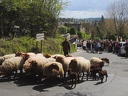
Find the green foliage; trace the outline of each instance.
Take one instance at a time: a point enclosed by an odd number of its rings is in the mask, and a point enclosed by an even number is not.
[[[116,36],[114,35],[110,35],[108,39],[111,40],[117,41],[116,40]]]
[[[76,35],[76,32],[74,28],[72,28],[67,32],[70,33],[72,35]]]
[[[0,3],[0,7],[2,6],[3,7],[1,11],[1,7],[0,9],[1,13],[2,20],[3,20],[1,25],[3,25],[5,26],[2,26],[3,32],[0,33],[0,36],[7,36],[12,35],[10,36],[15,37],[15,33],[16,33],[13,29],[14,25],[20,26],[20,34],[17,35],[19,36],[23,36],[28,35],[32,37],[34,37],[36,33],[43,33],[41,32],[46,31],[45,35],[50,36],[54,36],[56,35],[56,31],[58,24],[58,19],[60,12],[66,4],[65,2],[62,2],[62,0],[19,0],[2,0]],[[28,31],[25,31],[26,30]]]
[[[34,38],[26,37],[22,37],[20,38],[15,38],[12,40],[0,39],[0,56],[7,54],[9,54],[21,51],[24,52],[32,52],[36,53],[38,49],[40,53],[41,51],[41,41],[38,41],[38,45],[36,48],[36,40]],[[61,44],[64,39],[65,38],[58,36],[60,37],[52,38],[48,38],[44,40],[43,39],[42,45],[42,49],[43,53],[56,54],[63,54],[62,48]],[[71,44],[71,52],[77,51],[76,50],[73,44]]]
[[[81,39],[85,38],[85,32],[77,32],[77,34],[79,37]]]
[[[58,26],[58,30],[57,30],[59,34],[66,34],[67,30],[67,27],[65,26]]]

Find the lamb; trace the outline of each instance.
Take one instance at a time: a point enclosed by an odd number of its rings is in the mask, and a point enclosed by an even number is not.
[[[50,63],[46,63],[43,68],[43,72],[44,76],[49,77],[56,77],[60,75],[60,76],[63,80],[64,74],[64,72],[62,64],[58,62],[48,62]],[[54,81],[53,80],[53,82],[54,82]]]
[[[99,77],[101,80],[102,83],[105,75],[106,79],[105,81],[107,81],[108,73],[107,75],[107,70],[101,70],[103,71],[99,71]]]
[[[109,66],[109,59],[107,58],[101,58],[101,60],[105,61]]]
[[[3,62],[1,66],[2,66],[1,70],[2,68],[1,72],[5,74],[5,76],[6,74],[9,79],[11,74],[11,73],[15,71],[16,72],[15,76],[17,74],[17,70],[20,70],[20,75],[22,75],[22,71],[23,65],[25,61],[25,60],[24,56],[20,56],[22,57],[14,57],[7,59]]]
[[[91,73],[92,78],[93,76],[93,80],[96,80],[96,74],[100,72],[98,71],[102,71],[102,68],[98,67],[94,68],[93,67],[90,71]]]
[[[56,57],[56,61],[61,63],[63,67],[64,71],[64,78],[66,75],[67,69],[69,69],[69,64],[72,59],[74,59],[74,57],[63,57],[65,58],[58,56]]]
[[[85,72],[87,72],[87,79],[88,81],[88,76],[90,72],[90,68],[91,66],[90,61],[86,59],[83,57],[75,57],[75,59],[72,59],[69,65],[69,69],[70,67],[72,71],[77,73],[78,75],[78,81],[79,79],[79,72],[80,74],[82,71],[83,74],[81,81],[83,79],[84,73]]]
[[[76,72],[72,72],[72,71],[69,67],[68,72],[68,73],[70,80],[70,82],[72,82],[71,88],[73,87],[73,83],[75,79],[75,84],[74,89],[76,86],[78,75]]]

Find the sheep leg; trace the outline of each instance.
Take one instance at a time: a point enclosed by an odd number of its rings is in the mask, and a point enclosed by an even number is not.
[[[14,76],[13,78],[14,80],[17,74],[17,70],[14,71]]]
[[[92,79],[90,78],[92,78],[92,73],[90,72],[88,72],[88,78]]]
[[[65,84],[65,80],[64,76],[61,75],[61,77],[60,75],[63,85]]]
[[[71,89],[73,86],[73,79],[71,79],[72,84],[71,85]]]
[[[66,76],[66,71],[64,71],[64,79]]]
[[[104,77],[105,76],[101,77],[101,82],[103,82]]]
[[[107,80],[108,75],[106,73],[106,82]]]
[[[90,73],[90,78],[94,77],[93,76],[93,73],[91,71]]]
[[[80,81],[79,78],[80,78],[79,73],[77,73],[78,77],[78,81]]]
[[[84,71],[81,79],[82,81],[84,76]]]
[[[21,70],[20,68],[20,78],[22,78],[23,72],[22,68]]]
[[[76,77],[75,79],[75,84],[74,89],[76,87],[77,79]]]
[[[7,73],[6,74],[6,75],[9,81],[11,78],[11,72]]]
[[[87,80],[88,82],[88,78],[90,74],[91,73],[87,72]]]
[[[52,76],[53,87],[54,86],[55,86],[54,76]]]

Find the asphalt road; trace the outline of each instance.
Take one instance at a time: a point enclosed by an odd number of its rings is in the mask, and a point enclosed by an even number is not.
[[[127,59],[124,57],[119,57],[116,55],[111,53],[95,54],[91,53],[87,53],[86,51],[79,49],[77,52],[73,53],[72,54],[72,55],[77,56],[81,56],[87,58],[85,59],[89,59],[92,57],[105,57],[109,59],[110,61],[109,67],[107,64],[102,68],[108,71],[108,77],[109,75],[107,82],[101,83],[97,80],[98,81],[94,81],[91,79],[90,78],[87,82],[85,76],[84,81],[77,83],[76,88],[72,89],[70,87],[69,83],[64,84],[66,85],[61,85],[61,83],[55,86],[52,86],[51,81],[47,81],[43,80],[42,82],[37,82],[31,78],[28,77],[22,80],[21,80],[17,78],[13,80],[10,81],[5,78],[0,77],[0,96],[128,96],[128,59]]]

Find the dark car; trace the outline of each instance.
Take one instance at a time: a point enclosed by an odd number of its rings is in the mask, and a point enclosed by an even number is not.
[[[119,46],[118,53],[119,56],[125,56],[126,55],[125,46],[126,42],[119,42]]]

